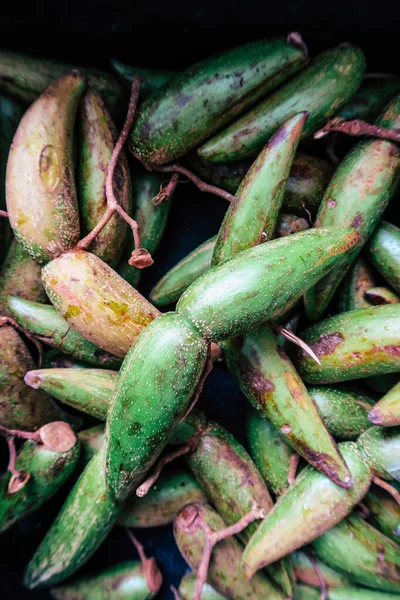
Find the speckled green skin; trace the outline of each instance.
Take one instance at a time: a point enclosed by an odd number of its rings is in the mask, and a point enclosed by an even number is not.
[[[149,297],[152,302],[157,306],[162,306],[177,301],[185,290],[200,276],[210,269],[217,235],[213,237],[203,243],[190,253],[172,268],[156,285],[152,290]]]
[[[366,457],[372,469],[379,477],[389,480],[395,479],[400,482],[400,428],[391,428],[371,427],[360,436],[357,443],[359,447]]]
[[[115,388],[118,375],[117,371],[83,368],[55,368],[29,371],[25,376],[25,383],[33,388],[41,390],[60,401],[74,408],[94,417],[105,420],[110,400]]]
[[[189,573],[182,578],[179,588],[179,594],[182,600],[192,600],[196,585],[197,577],[194,573]],[[228,600],[225,595],[224,597],[206,582],[203,586],[201,594],[201,600]]]
[[[61,453],[54,452],[35,442],[28,440],[23,444],[16,461],[16,468],[31,475],[25,486],[17,492],[10,494],[7,489],[11,478],[11,473],[7,471],[0,482],[0,532],[7,529],[18,520],[35,511],[52,497],[70,476],[78,460],[80,448],[78,441],[71,450]]]
[[[396,594],[382,593],[372,589],[349,587],[343,587],[339,588],[328,589],[327,600],[400,600],[400,595]],[[296,593],[295,600],[320,600],[320,591],[304,585],[298,585]]]
[[[379,591],[400,592],[400,547],[358,516],[353,514],[317,539],[312,544],[317,556],[333,568],[338,569],[346,573],[351,580],[359,584],[378,589]]]
[[[290,214],[280,213],[278,221],[276,231],[276,237],[283,237],[306,230],[310,228],[310,224],[305,218],[301,218],[296,215]]]
[[[336,114],[360,86],[365,70],[365,61],[362,51],[358,48],[349,44],[341,44],[340,46],[324,52],[312,61],[309,67],[295,77],[230,125],[205,143],[198,151],[201,157],[207,160],[216,162],[240,160],[256,154],[273,132],[288,118],[301,111],[309,112],[310,116],[303,130],[303,137],[310,135],[325,123],[328,119]]]
[[[258,573],[248,582],[244,577],[240,568],[240,564],[243,548],[235,538],[229,537],[214,546],[208,573],[208,580],[212,586],[222,594],[233,600],[259,600],[263,598],[270,600],[284,600],[284,594],[276,589],[263,574]],[[226,527],[225,523],[215,511],[207,505],[192,504],[185,507],[175,521],[174,526],[175,539],[182,555],[186,561],[195,572],[198,568],[204,547],[205,541],[202,525],[206,523],[214,532]]]
[[[99,450],[103,448],[105,433],[103,423],[86,430],[79,432],[78,436],[81,446],[81,450],[79,459],[78,468],[82,471],[97,452]]]
[[[134,66],[132,66],[117,60],[111,60],[111,65],[118,79],[127,90],[131,91],[133,76],[140,76],[140,98],[143,99],[148,97],[153,92],[164,86],[177,72],[166,70],[145,68]]]
[[[374,287],[365,291],[365,298],[373,305],[392,304],[396,304],[400,303],[400,297],[390,289],[386,287]]]
[[[342,489],[309,465],[299,474],[294,483],[280,499],[258,528],[247,545],[242,558],[242,568],[246,577],[250,577],[259,569],[279,559],[289,553],[310,542],[335,525],[347,516],[368,490],[371,480],[371,472],[357,446],[352,442],[343,442],[338,446],[349,467],[355,485],[349,489]]]
[[[191,503],[206,503],[206,496],[192,474],[185,469],[174,468],[162,472],[156,483],[152,486],[147,495],[142,498],[132,495],[126,502],[117,522],[120,526],[137,528],[150,527],[156,527],[172,523],[184,506]]]
[[[10,326],[1,326],[0,331],[0,424],[8,428],[32,431],[51,421],[64,420],[65,414],[51,399],[41,392],[28,387],[23,380],[25,373],[35,367],[33,360],[26,345],[15,329]]]
[[[400,542],[400,506],[387,492],[376,486],[371,486],[363,501],[369,512],[367,519],[374,526],[382,532],[386,536],[399,544]]]
[[[358,234],[351,229],[310,230],[248,249],[222,264],[211,269],[192,284],[181,297],[177,305],[177,310],[205,338],[218,340],[236,335],[273,317],[297,299],[332,267],[336,261],[358,243]]]
[[[291,166],[303,128],[308,118],[308,113],[300,113],[291,118],[280,127],[271,138],[248,171],[226,213],[218,234],[212,260],[213,266],[223,262],[246,249],[267,241],[271,240],[277,225],[278,215],[282,205],[285,189]]]
[[[149,600],[157,594],[158,590],[155,593],[150,591],[145,577],[142,572],[142,566],[140,562],[134,561],[130,561],[115,565],[94,576],[87,576],[76,579],[71,582],[50,590],[50,596],[56,600]]]
[[[73,135],[75,116],[85,83],[82,76],[73,73],[57,80],[31,105],[20,122],[11,147],[7,163],[6,186],[7,209],[11,226],[17,239],[31,258],[41,264],[45,263],[76,245],[80,236],[78,210],[73,168]]]
[[[107,208],[106,189],[106,181],[108,168],[114,148],[118,138],[118,132],[100,97],[90,86],[84,95],[80,105],[79,124],[79,138],[78,142],[79,156],[77,175],[77,186],[82,233],[82,238],[93,229],[101,219]],[[123,241],[127,228],[127,224],[118,214],[114,214],[90,246],[90,251],[114,268],[118,263],[123,250]],[[131,206],[131,181],[128,163],[123,150],[119,155],[114,177],[113,189],[116,199],[125,211],[129,213]]]
[[[302,332],[300,336],[312,349],[320,360],[321,366],[309,358],[299,353],[297,358],[296,365],[302,378],[308,383],[329,383],[352,380],[370,376],[396,372],[400,370],[400,305],[395,304],[355,310],[340,314],[323,321]]]
[[[218,424],[210,422],[207,428],[201,432],[194,450],[184,458],[210,501],[216,509],[227,525],[232,525],[247,514],[251,510],[254,503],[267,514],[273,506],[273,501],[259,471],[248,454],[243,447],[231,434]],[[290,577],[290,571],[283,563],[272,565],[272,571],[268,574],[279,583],[286,594],[292,597],[294,592],[294,583]],[[259,521],[255,521],[238,535],[244,544],[256,530]]]
[[[400,172],[400,151],[395,144],[381,140],[367,140],[356,145],[340,164],[326,190],[320,206],[314,227],[345,226],[354,227],[360,234],[363,246],[376,226],[396,189]],[[307,316],[313,320],[318,320],[324,312],[348,269],[361,250],[361,245],[350,253],[329,273],[305,294],[304,302]],[[400,96],[397,96],[377,121],[377,125],[390,128],[400,122]]]
[[[60,62],[52,61],[7,51],[0,51],[0,89],[16,99],[28,103],[32,102],[56,79],[62,77],[78,67],[77,66]],[[101,70],[83,67],[79,67],[79,71],[90,78],[90,82],[103,99],[112,115],[120,117],[126,108],[128,100],[128,95],[111,74]]]
[[[334,171],[330,164],[322,159],[299,152],[294,157],[286,187],[283,203],[284,210],[302,217],[309,217],[307,210],[313,217],[316,213],[324,193]],[[234,163],[214,163],[203,160],[198,156],[192,155],[188,158],[189,165],[203,178],[235,195],[240,184],[251,165],[251,160]]]
[[[44,302],[46,298],[41,279],[41,267],[26,254],[20,244],[14,239],[11,244],[4,262],[0,275],[0,315],[8,315],[7,302],[7,295],[17,296],[30,301]]]
[[[340,313],[361,308],[367,308],[373,305],[364,295],[367,290],[375,286],[375,279],[371,267],[363,258],[359,256],[354,263],[344,278],[338,290],[338,312]]]
[[[24,585],[29,589],[37,587],[47,587],[57,584],[70,576],[89,559],[105,538],[113,526],[121,509],[121,505],[114,502],[106,486],[104,471],[104,451],[100,450],[91,460],[80,477],[67,498],[60,512],[47,533],[27,567],[24,577]]]
[[[159,311],[106,264],[93,254],[79,250],[73,250],[64,254],[47,264],[42,271],[42,280],[49,299],[70,325],[90,341],[106,351],[123,358],[140,333],[152,320],[160,315]]]
[[[9,314],[26,330],[34,335],[41,341],[65,354],[99,367],[114,369],[118,369],[122,360],[93,344],[72,328],[53,306],[32,302],[15,297],[9,297],[7,306]],[[31,370],[32,366],[26,369]]]
[[[375,405],[369,415],[369,419],[373,424],[383,426],[391,426],[400,425],[400,381]]]
[[[249,406],[247,414],[246,428],[247,440],[250,453],[261,474],[262,474],[268,485],[277,496],[283,493],[289,486],[288,479],[290,464],[290,458],[293,453],[292,448],[288,445],[280,434],[261,415],[258,411]]]
[[[135,169],[133,172],[133,185],[132,189],[133,203],[133,208],[132,215],[138,224],[141,244],[152,256],[157,249],[162,238],[166,226],[171,205],[171,198],[167,198],[158,205],[154,205],[152,200],[159,192],[161,187],[165,184],[167,176],[163,173],[149,172],[135,165]],[[131,285],[136,288],[139,282],[142,271],[129,265],[128,262],[134,249],[133,240],[131,231],[128,231],[129,238],[117,270],[120,275]]]
[[[243,392],[250,401],[293,448],[310,463],[339,485],[348,487],[351,477],[348,469],[333,439],[328,432],[320,416],[317,408],[288,357],[281,347],[269,326],[266,324],[255,331],[228,341],[223,346],[226,360],[230,370]]]
[[[329,387],[309,387],[308,391],[317,406],[319,412],[329,432],[333,435],[335,439],[347,440],[351,440],[355,439],[368,428],[372,425],[367,417],[375,400],[364,393],[355,392]]]
[[[345,106],[339,112],[337,116],[347,120],[358,119],[365,120],[369,122],[376,119],[381,112],[396,94],[400,93],[400,79],[396,77],[389,77],[387,78],[377,78],[365,79],[360,87]]]
[[[302,551],[295,551],[291,556],[294,567],[297,580],[308,585],[315,587],[320,587],[319,579],[311,562],[307,554]],[[334,570],[320,560],[316,559],[318,567],[328,588],[335,587],[342,587],[351,585],[350,581],[345,574]]]
[[[188,152],[241,113],[269,91],[281,83],[305,64],[307,59],[303,52],[289,43],[283,37],[255,42],[238,47],[216,56],[205,59],[173,77],[166,86],[152,94],[142,105],[130,136],[130,150],[147,164],[158,165],[170,162]]]
[[[400,293],[400,229],[389,223],[382,220],[371,237],[367,247],[368,257],[373,265],[383,276],[388,282],[393,289]]]
[[[121,368],[115,391],[111,400],[107,419],[106,438],[107,454],[106,469],[107,483],[115,498],[122,501],[131,493],[154,463],[166,444],[174,428],[182,419],[189,407],[204,367],[207,354],[207,345],[177,313],[167,313],[156,320],[144,330],[129,352]]]

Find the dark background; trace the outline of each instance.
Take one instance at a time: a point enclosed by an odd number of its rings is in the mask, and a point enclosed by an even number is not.
[[[360,44],[365,52],[369,71],[400,72],[399,55],[400,3],[368,2],[361,0],[341,0],[334,2],[280,0],[274,3],[252,0],[204,0],[196,4],[188,0],[179,2],[140,0],[129,2],[119,0],[101,1],[85,0],[84,1],[33,2],[23,7],[17,2],[4,2],[0,12],[0,47],[78,63],[107,67],[110,56],[138,66],[181,68],[214,52],[258,38],[295,30],[301,33],[312,54],[343,41]],[[177,191],[165,237],[155,257],[157,263],[145,273],[141,285],[142,293],[147,293],[160,276],[197,245],[217,232],[226,207],[224,200],[197,192],[191,184],[181,184]],[[23,570],[65,498],[66,490],[61,490],[54,501],[0,537],[0,599],[49,599],[47,591],[27,592],[21,585]],[[242,441],[245,399],[223,366],[217,365],[206,382],[200,403],[210,417],[226,426]],[[167,526],[156,530],[140,530],[138,535],[149,554],[155,556],[165,578],[162,598],[173,598],[168,589],[171,583],[177,586],[186,566],[174,544],[171,528]],[[136,553],[123,530],[117,527],[81,572],[97,571],[117,562],[135,557]]]

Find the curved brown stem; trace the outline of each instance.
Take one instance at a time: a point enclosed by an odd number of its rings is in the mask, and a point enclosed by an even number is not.
[[[39,431],[33,432],[28,432],[14,429],[10,429],[0,424],[0,435],[3,435],[6,439],[10,438],[30,439],[37,442],[41,442],[41,437]]]
[[[164,188],[161,184],[160,190],[156,196],[151,200],[154,206],[158,206],[172,195],[175,190],[179,180],[179,173],[173,173],[172,177],[166,186]]]
[[[126,212],[120,205],[115,196],[113,187],[114,173],[122,150],[132,126],[139,97],[140,83],[140,78],[135,76],[132,82],[131,95],[126,119],[123,127],[112,154],[108,167],[106,181],[106,191],[107,209],[97,225],[93,229],[90,233],[79,241],[77,245],[78,249],[86,250],[92,243],[98,234],[108,222],[115,212],[124,220],[128,223],[132,230],[135,248],[129,261],[129,264],[140,269],[152,265],[153,261],[148,251],[142,248],[138,228],[137,222],[129,216]]]
[[[252,522],[259,519],[265,518],[265,511],[253,504],[251,511],[244,516],[236,523],[219,531],[212,531],[210,527],[203,521],[201,524],[206,539],[202,557],[197,572],[197,577],[193,600],[201,600],[201,594],[203,586],[207,580],[208,568],[214,546],[219,542],[228,537],[238,534]]]
[[[306,552],[306,554],[310,561],[317,576],[319,582],[321,593],[320,600],[327,600],[328,598],[328,592],[326,583],[322,574],[321,570],[320,570],[316,560],[311,552]]]
[[[1,210],[0,211],[0,217],[4,218],[8,218],[8,214],[7,211]]]
[[[16,329],[22,332],[36,347],[38,351],[38,365],[40,369],[42,367],[44,355],[43,350],[43,346],[40,340],[17,323],[17,321],[12,318],[8,316],[0,316],[0,327],[7,324],[12,325]]]
[[[361,517],[365,519],[366,517],[367,519],[370,514],[370,512],[367,506],[362,502],[360,502],[357,506],[359,512]]]
[[[372,478],[373,483],[380,487],[389,493],[396,501],[400,506],[400,493],[391,485],[387,482],[377,476],[374,475]]]
[[[295,453],[291,455],[290,459],[288,477],[288,482],[290,486],[292,486],[295,480],[298,466],[299,465],[300,457],[297,453]]]
[[[172,584],[170,587],[171,592],[173,593],[174,599],[175,600],[182,600],[181,596],[180,596],[178,591]]]
[[[288,340],[301,348],[305,354],[306,354],[311,358],[319,365],[322,365],[318,357],[313,351],[302,339],[297,336],[291,331],[286,328],[271,322],[270,323],[271,328],[276,331]]]
[[[166,455],[159,460],[153,472],[136,490],[136,495],[139,497],[143,497],[148,494],[149,491],[152,486],[156,482],[165,466],[177,458],[188,453],[193,450],[194,444],[194,439],[187,442],[181,446],[177,449]]]
[[[144,165],[146,168],[160,172],[169,172],[178,173],[186,177],[194,183],[201,191],[210,193],[219,196],[223,198],[229,202],[232,202],[236,197],[224,190],[215,186],[206,183],[188,169],[177,163],[174,163],[169,165],[152,167],[150,166]]]
[[[333,131],[341,132],[351,136],[361,136],[365,135],[400,143],[400,131],[398,130],[385,128],[370,124],[364,121],[357,119],[346,121],[338,117],[331,120],[321,129],[314,134],[314,139],[320,139],[324,137],[328,134]]]
[[[162,583],[162,577],[161,573],[158,568],[154,558],[147,558],[142,545],[133,534],[130,530],[126,529],[127,534],[134,545],[139,555],[142,567],[142,572],[146,580],[149,590],[154,594],[156,594],[160,588]]]

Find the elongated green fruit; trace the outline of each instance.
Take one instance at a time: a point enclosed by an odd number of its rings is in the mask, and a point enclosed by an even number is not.
[[[296,215],[290,214],[280,213],[279,218],[276,230],[276,237],[282,237],[303,231],[304,231],[310,228],[310,224],[305,218],[301,218]]]
[[[119,81],[130,91],[132,86],[132,81],[134,76],[140,76],[140,98],[142,99],[146,98],[152,93],[165,85],[176,73],[173,71],[158,69],[154,69],[132,66],[114,59],[111,61],[111,65]]]
[[[359,89],[355,93],[349,101],[339,112],[337,116],[345,120],[359,119],[369,121],[375,120],[381,112],[396,94],[400,93],[400,81],[399,77],[389,76],[386,78],[366,78]]]
[[[64,420],[65,415],[52,400],[40,391],[34,390],[26,385],[23,380],[25,373],[35,367],[33,360],[26,345],[15,329],[10,326],[1,326],[0,331],[0,424],[8,428],[29,431],[35,430],[43,425],[52,421]]]
[[[360,436],[357,443],[359,447],[367,459],[368,463],[373,471],[380,477],[389,480],[395,479],[400,482],[400,428],[391,428],[371,427]]]
[[[18,454],[15,467],[19,470],[31,475],[24,487],[15,492],[10,492],[8,488],[11,478],[11,473],[7,472],[3,477],[0,484],[0,532],[6,530],[18,520],[25,517],[36,510],[52,497],[70,476],[77,462],[79,455],[79,441],[71,449],[61,453],[55,452],[36,442],[29,440],[24,443]]]
[[[347,440],[351,440],[355,439],[362,433],[372,425],[367,417],[375,400],[364,393],[353,392],[348,390],[337,389],[330,387],[309,387],[308,391],[317,406],[319,412],[328,430],[336,439]]]
[[[363,501],[369,512],[367,519],[370,522],[386,536],[395,542],[400,543],[400,506],[387,492],[376,486],[371,486]]]
[[[371,267],[360,255],[355,261],[343,280],[338,292],[338,311],[339,313],[362,308],[368,308],[374,304],[364,295],[366,291],[375,286],[375,279]]]
[[[42,270],[42,279],[47,294],[51,302],[71,326],[87,339],[104,350],[123,358],[144,327],[161,313],[99,258],[90,253],[79,250],[73,250],[52,261]]]
[[[113,501],[107,489],[104,472],[104,451],[100,450],[94,456],[85,469],[67,498],[60,512],[44,538],[30,562],[24,575],[24,585],[29,589],[52,586],[66,579],[88,560],[105,538],[113,526],[122,507]]]
[[[297,151],[292,164],[289,177],[287,181],[283,205],[284,210],[302,217],[314,216],[317,211],[325,190],[333,173],[333,169],[327,161]],[[252,163],[251,160],[229,163],[214,163],[203,160],[197,155],[192,154],[188,158],[189,165],[203,178],[216,186],[235,194]]]
[[[82,234],[86,235],[96,226],[107,209],[106,188],[107,171],[118,136],[118,132],[99,95],[90,86],[84,95],[80,105],[79,124],[79,151],[78,174],[78,189]],[[90,251],[112,267],[117,265],[123,250],[122,241],[126,232],[126,223],[116,212],[96,237],[90,247]],[[116,199],[126,212],[130,212],[131,198],[131,185],[129,167],[123,150],[119,155],[114,177],[113,189]]]
[[[94,417],[104,420],[106,416],[110,400],[116,385],[118,372],[99,369],[53,368],[28,371],[25,376],[25,383],[35,389],[40,389],[58,400]]]
[[[174,428],[182,419],[189,407],[204,367],[207,354],[207,344],[189,326],[179,314],[167,313],[156,320],[144,330],[129,352],[121,368],[116,388],[110,403],[106,426],[107,452],[106,471],[107,483],[114,497],[119,500],[125,499],[140,482],[159,456]]]
[[[201,275],[208,271],[211,266],[211,262],[214,251],[217,236],[214,236],[203,243],[190,253],[172,268],[156,285],[152,290],[150,294],[150,300],[157,306],[162,306],[174,302],[179,299],[183,292]]]
[[[328,383],[352,380],[369,376],[397,372],[400,368],[400,305],[395,304],[355,310],[340,314],[322,321],[301,333],[301,337],[311,347],[321,362],[320,366],[311,359],[299,353],[296,365],[302,378],[308,383]]]
[[[142,106],[130,137],[131,151],[147,164],[160,164],[167,163],[185,154],[253,104],[264,95],[302,67],[308,61],[302,49],[297,48],[293,41],[294,37],[291,33],[286,39],[280,38],[257,41],[204,60],[188,68],[171,79],[167,85],[150,96]]]
[[[247,249],[260,243],[272,239],[277,224],[278,214],[282,205],[286,183],[301,134],[308,117],[308,113],[299,113],[283,124],[271,138],[250,168],[236,193],[235,200],[230,204],[218,234],[211,265],[216,265]]]
[[[104,425],[100,424],[86,430],[79,432],[78,437],[80,442],[81,448],[78,467],[83,470],[96,453],[99,450],[103,448],[104,444]]]
[[[85,576],[74,580],[69,583],[50,589],[50,596],[56,600],[149,600],[157,595],[162,583],[162,576],[155,563],[153,563],[151,573],[147,572],[148,580],[141,563],[136,561],[131,561],[115,565],[96,575],[92,576]]]
[[[116,523],[125,527],[141,528],[146,527],[156,527],[172,523],[186,504],[206,502],[206,496],[192,474],[185,469],[174,469],[163,472],[144,498],[133,495],[128,499]]]
[[[400,171],[400,152],[395,144],[381,140],[360,142],[342,161],[326,190],[318,212],[315,227],[353,226],[360,234],[363,245],[376,226],[396,188]],[[331,271],[305,294],[305,307],[308,317],[313,320],[318,320],[325,310],[349,267],[361,250],[361,245],[350,253]],[[377,121],[377,125],[392,128],[400,117],[400,94],[391,103]]]
[[[400,229],[389,223],[382,220],[371,237],[367,247],[369,259],[373,265],[383,276],[390,285],[396,292],[400,293]]]
[[[204,338],[218,340],[236,335],[273,317],[297,299],[332,267],[336,261],[358,243],[359,236],[354,230],[330,228],[306,231],[293,236],[282,238],[248,249],[222,264],[211,269],[192,284],[181,297],[177,305],[177,311],[195,327]]]
[[[392,594],[364,588],[346,587],[335,588],[337,587],[328,590],[327,600],[400,600],[400,595],[396,594]],[[319,600],[321,596],[319,591],[314,588],[309,587],[305,585],[299,585],[297,588],[295,600]]]
[[[369,418],[370,422],[376,425],[387,426],[391,426],[400,425],[400,383],[397,383],[373,408],[369,414]]]
[[[359,584],[378,589],[379,591],[396,592],[400,593],[400,547],[366,522],[356,514],[352,514],[346,519],[316,539],[312,544],[317,556],[333,568],[344,571],[351,580]]]
[[[171,205],[171,197],[165,199],[159,204],[154,204],[153,199],[160,191],[165,182],[165,174],[160,173],[150,172],[140,167],[135,165],[133,176],[133,187],[132,191],[133,201],[133,210],[132,215],[138,224],[140,238],[142,246],[151,254],[156,251],[161,240],[166,226]],[[141,270],[128,264],[131,254],[134,249],[133,240],[131,232],[129,231],[129,238],[117,270],[120,275],[131,285],[136,288],[140,278]]]
[[[189,573],[182,578],[179,588],[179,595],[182,600],[192,600],[196,585],[197,577],[194,573]],[[209,584],[205,583],[203,586],[201,594],[201,600],[227,600],[227,598],[218,592]]]
[[[315,587],[320,587],[319,579],[307,553],[302,551],[295,551],[291,556],[294,567],[297,580],[308,585]],[[342,587],[351,585],[350,581],[345,574],[339,571],[336,571],[318,559],[315,559],[319,570],[322,575],[326,585],[328,588],[335,587]]]
[[[249,405],[247,415],[246,428],[247,440],[250,453],[260,472],[275,495],[280,496],[289,486],[288,479],[290,467],[290,461],[293,451],[276,429],[271,426],[268,421],[261,416],[260,412]]]
[[[324,52],[311,62],[310,66],[253,108],[244,115],[205,143],[198,151],[202,158],[215,162],[238,160],[254,155],[277,128],[290,117],[301,111],[308,111],[310,115],[302,135],[306,137],[315,131],[331,117],[336,114],[360,86],[365,70],[365,61],[362,51],[358,48],[349,44],[342,44],[335,48]]]
[[[31,103],[55,80],[67,74],[77,68],[77,66],[6,51],[0,51],[0,89],[18,100]],[[111,74],[101,70],[83,67],[78,67],[81,72],[90,77],[91,83],[104,100],[111,113],[116,116],[121,116],[127,103],[127,94]]]
[[[230,340],[223,345],[226,360],[229,368],[243,392],[250,401],[268,420],[294,449],[310,463],[340,486],[347,487],[351,486],[351,475],[333,439],[328,432],[320,416],[317,408],[288,357],[280,346],[269,326],[265,324],[257,330],[246,335]]]
[[[246,578],[251,578],[257,570],[310,542],[341,521],[364,496],[371,482],[371,472],[357,446],[352,442],[343,442],[338,446],[349,467],[353,480],[353,488],[344,489],[336,485],[309,465],[299,475],[294,483],[280,499],[258,528],[247,545],[242,558],[242,567]]]
[[[53,306],[33,302],[15,297],[9,297],[7,305],[9,314],[27,331],[31,333],[41,341],[65,354],[99,367],[106,367],[112,369],[118,369],[122,360],[103,350],[89,341],[71,327],[68,323]],[[27,370],[31,370],[30,366]]]
[[[373,305],[391,304],[395,304],[400,303],[400,297],[390,289],[386,287],[374,287],[365,291],[364,295],[367,300]]]
[[[8,295],[17,296],[30,301],[44,302],[46,298],[41,279],[41,267],[27,255],[20,244],[14,239],[6,256],[0,275],[0,315],[8,315],[7,304]]]
[[[270,600],[284,600],[285,596],[273,586],[263,574],[258,573],[250,582],[245,579],[240,568],[240,561],[243,549],[235,538],[229,537],[214,546],[208,574],[208,580],[217,591],[233,600],[258,600],[262,598]],[[205,523],[213,531],[224,529],[226,525],[219,515],[208,505],[190,504],[183,509],[174,524],[174,533],[176,542],[183,557],[193,570],[197,571],[204,550],[205,540],[203,528]]]
[[[17,239],[32,259],[42,264],[75,246],[79,239],[79,220],[72,159],[73,130],[77,108],[85,84],[82,76],[73,73],[57,80],[30,107],[20,122],[11,147],[7,165],[6,186],[7,208],[11,226]]]
[[[193,451],[186,456],[186,461],[205,493],[227,525],[232,525],[247,514],[255,504],[264,510],[266,514],[271,510],[273,503],[268,490],[254,463],[241,444],[223,428],[215,423],[210,422],[208,426],[201,434]],[[273,579],[277,580],[286,594],[293,597],[294,585],[290,578],[289,569],[281,562],[272,566],[272,570],[268,573]],[[254,521],[238,535],[244,544],[255,531],[259,522]]]

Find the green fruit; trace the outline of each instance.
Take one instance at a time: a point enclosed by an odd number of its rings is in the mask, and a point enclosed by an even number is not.
[[[103,350],[89,341],[71,327],[68,323],[53,306],[33,302],[15,297],[9,297],[7,306],[9,314],[16,320],[18,324],[41,341],[67,355],[99,367],[114,369],[118,369],[122,360]],[[32,366],[25,370],[32,370]]]
[[[373,408],[369,414],[369,419],[372,424],[383,426],[391,426],[400,425],[400,383],[397,383]]]
[[[359,119],[371,122],[377,118],[380,113],[392,99],[394,96],[400,92],[400,78],[388,76],[387,78],[365,78],[361,86],[355,93],[349,101],[339,112],[337,116],[345,120]]]
[[[70,476],[76,465],[79,456],[80,446],[79,441],[69,450],[61,453],[50,450],[45,446],[31,440],[27,440],[22,447],[18,454],[15,465],[19,471],[30,474],[28,482],[20,489],[14,492],[9,490],[9,485],[12,479],[11,473],[7,471],[0,482],[0,532],[6,530],[17,521],[32,513],[45,503],[54,495]]]
[[[83,77],[74,72],[55,81],[29,108],[20,122],[11,147],[7,165],[6,186],[7,208],[10,222],[17,240],[32,259],[41,264],[45,263],[74,247],[79,239],[79,218],[73,170],[73,133],[76,113],[85,83]]]
[[[369,512],[367,519],[386,536],[399,544],[400,542],[400,506],[389,494],[377,486],[371,486],[363,501]]]
[[[189,573],[182,578],[179,588],[179,594],[182,600],[192,600],[195,589],[197,578],[196,574]],[[219,592],[217,592],[210,584],[206,583],[203,586],[201,594],[201,600],[227,600],[226,596],[222,596]]]
[[[282,237],[303,231],[304,231],[310,228],[310,224],[306,219],[290,214],[280,213],[276,231],[276,237]]]
[[[365,456],[372,470],[381,478],[389,480],[395,479],[400,482],[400,431],[399,427],[391,428],[371,427],[359,437],[357,444]]]
[[[365,291],[364,295],[367,300],[373,305],[391,304],[395,304],[400,303],[400,297],[390,289],[386,287],[374,287]]]
[[[319,579],[307,553],[302,551],[295,551],[291,556],[294,567],[297,580],[308,585],[315,587],[320,587]],[[339,571],[336,571],[319,560],[315,559],[319,570],[322,575],[326,585],[328,588],[335,587],[342,587],[350,585],[350,581],[345,574]]]
[[[369,308],[373,303],[367,299],[364,292],[375,286],[375,279],[371,267],[362,257],[358,257],[344,278],[338,292],[338,312],[340,313],[361,308]]]
[[[248,112],[205,143],[198,151],[201,157],[210,161],[233,161],[242,159],[257,153],[276,129],[289,118],[303,110],[311,113],[303,132],[303,137],[309,136],[325,123],[328,119],[336,114],[360,86],[365,70],[365,57],[358,47],[346,43],[339,46],[324,52],[315,58],[308,67],[272,94],[268,96]]]
[[[175,75],[165,86],[151,95],[142,105],[130,136],[130,150],[146,164],[158,165],[170,162],[185,154],[253,104],[269,91],[281,83],[305,64],[307,59],[303,51],[293,44],[293,36],[289,35],[287,39],[279,38],[258,41],[235,48],[224,53],[204,60]]]
[[[383,276],[389,284],[398,293],[400,293],[400,229],[389,223],[382,220],[370,239],[367,247],[369,259],[373,265]]]
[[[400,305],[394,304],[349,311],[324,320],[301,333],[301,337],[310,347],[320,360],[320,365],[310,358],[302,354],[298,354],[296,365],[302,378],[308,383],[331,383],[361,378],[374,375],[393,373],[400,370]]]
[[[262,522],[247,545],[242,558],[242,567],[246,578],[251,578],[257,570],[277,560],[320,536],[347,516],[368,490],[371,480],[371,472],[357,446],[352,442],[342,442],[339,447],[349,467],[353,480],[353,488],[344,489],[331,482],[328,478],[308,465],[299,475],[292,486],[280,498],[272,510]]]

